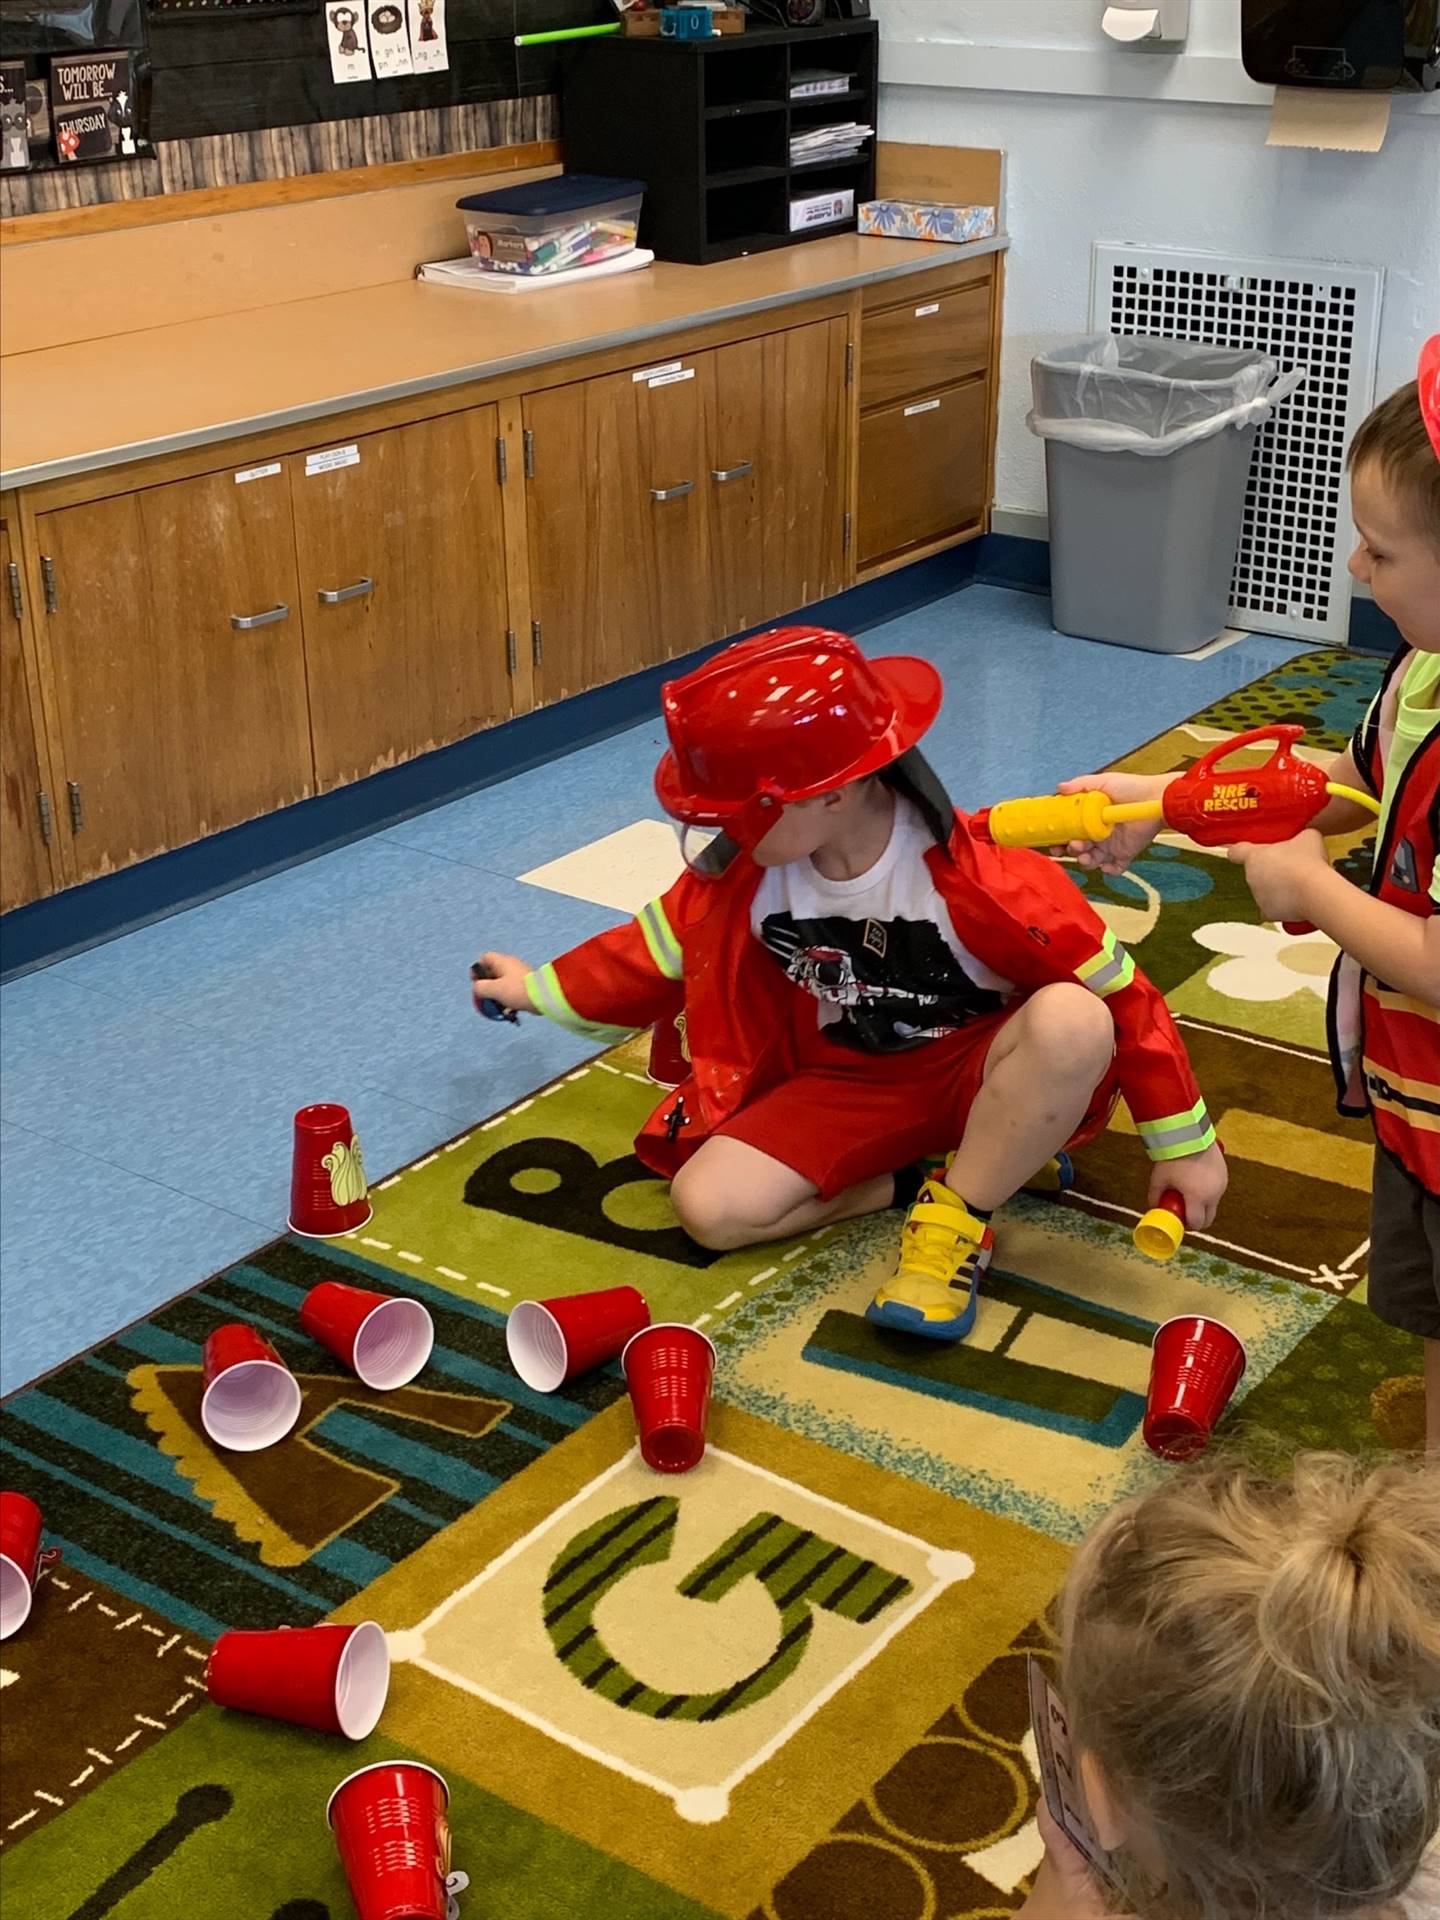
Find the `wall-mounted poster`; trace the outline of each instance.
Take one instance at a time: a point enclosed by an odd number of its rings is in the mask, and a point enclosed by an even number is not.
[[[137,113],[134,62],[129,52],[107,52],[55,56],[50,62],[50,105],[56,150],[61,162],[87,162],[132,155],[138,151]]]

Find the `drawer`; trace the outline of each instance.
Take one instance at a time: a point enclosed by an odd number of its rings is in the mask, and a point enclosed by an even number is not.
[[[973,286],[991,286],[995,275],[998,256],[989,255],[965,261],[951,261],[934,268],[875,281],[865,286],[861,294],[862,314],[866,316],[892,308],[916,304]]]
[[[925,299],[864,317],[861,336],[861,408],[883,405],[907,395],[924,395],[988,370],[991,339],[991,290],[988,284]]]
[[[860,568],[957,531],[980,518],[986,505],[988,462],[988,381],[979,379],[873,412],[861,419],[858,558]]]

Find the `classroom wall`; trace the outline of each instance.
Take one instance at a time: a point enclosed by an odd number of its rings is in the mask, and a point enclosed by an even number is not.
[[[1031,355],[1062,337],[1088,330],[1092,243],[1149,244],[1276,259],[1325,261],[1382,268],[1386,276],[1377,375],[1381,393],[1412,377],[1420,342],[1440,324],[1440,122],[1428,103],[1394,113],[1386,145],[1374,156],[1267,149],[1268,95],[1250,85],[1239,69],[1239,0],[1192,0],[1192,27],[1185,57],[1113,50],[1100,31],[1101,0],[873,0],[882,28],[880,131],[886,140],[1003,148],[1008,164],[1007,224],[1014,243],[1008,259],[996,503],[1001,514],[1043,514],[1045,501],[1041,448],[1025,428]],[[924,69],[939,85],[894,84],[886,73],[920,68],[910,43],[925,41]],[[1201,99],[1117,98],[1117,90],[1161,84]],[[1067,86],[1077,72],[1105,92],[1075,95],[1047,90]],[[983,89],[958,84],[972,73],[994,84]]]

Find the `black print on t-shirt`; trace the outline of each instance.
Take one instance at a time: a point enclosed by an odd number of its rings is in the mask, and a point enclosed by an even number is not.
[[[789,913],[768,914],[759,931],[764,946],[783,964],[788,978],[825,1005],[841,1011],[824,1029],[830,1038],[861,1051],[879,1053],[905,1051],[1004,1006],[1002,995],[980,986],[968,976],[933,922],[852,920],[834,916],[797,922]]]

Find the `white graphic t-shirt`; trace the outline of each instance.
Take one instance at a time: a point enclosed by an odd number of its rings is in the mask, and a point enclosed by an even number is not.
[[[787,977],[817,1000],[819,1025],[837,1042],[868,1052],[894,1052],[912,1048],[1003,1007],[1014,987],[964,948],[924,859],[935,842],[915,804],[897,794],[893,827],[885,852],[867,872],[849,881],[828,880],[808,859],[765,871],[751,907],[751,931],[786,970]]]

